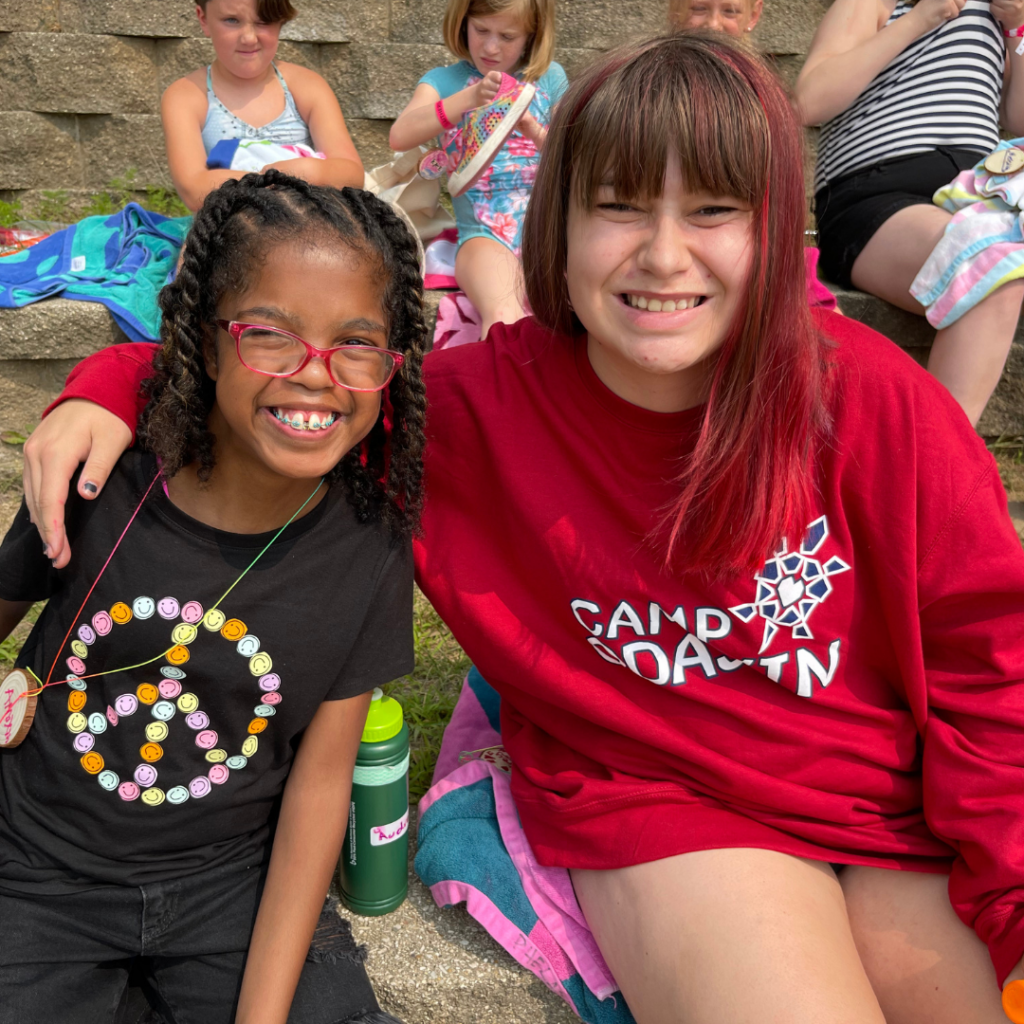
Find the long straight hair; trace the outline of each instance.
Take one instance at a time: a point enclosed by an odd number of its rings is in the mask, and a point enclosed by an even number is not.
[[[761,59],[721,37],[686,32],[612,50],[577,80],[560,102],[552,121],[524,225],[523,260],[527,296],[537,319],[564,335],[586,330],[571,308],[567,285],[567,220],[570,204],[585,212],[593,209],[599,184],[611,178],[616,195],[626,200],[661,195],[669,153],[676,153],[687,190],[737,198],[752,207],[752,263],[745,296],[716,356],[697,442],[679,478],[680,491],[656,536],[664,539],[666,565],[720,575],[758,566],[783,536],[802,535],[814,488],[814,455],[827,429],[827,347],[814,326],[808,307],[802,249],[805,214],[801,130],[783,87]]]

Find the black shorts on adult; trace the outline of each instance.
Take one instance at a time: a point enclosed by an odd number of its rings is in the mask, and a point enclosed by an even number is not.
[[[818,228],[821,270],[827,279],[846,288],[853,287],[850,276],[854,262],[883,223],[904,207],[915,205],[931,205],[934,192],[951,181],[962,171],[972,167],[985,153],[975,150],[941,147],[923,153],[895,159],[860,169],[823,187],[815,195],[815,211]]]
[[[175,880],[136,887],[103,885],[62,895],[27,894],[0,886],[0,1024],[112,1024],[116,1021],[159,1021],[163,1024],[232,1024],[262,884],[262,868],[226,865]],[[363,965],[364,952],[356,947],[347,922],[338,916],[335,903],[327,903],[303,969],[288,1020],[290,1024],[401,1024],[380,1010]]]

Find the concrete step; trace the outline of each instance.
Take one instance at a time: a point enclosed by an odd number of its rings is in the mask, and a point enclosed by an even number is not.
[[[409,897],[399,909],[382,917],[362,917],[344,909],[342,913],[351,921],[355,937],[369,946],[367,968],[382,1007],[408,1024],[571,1024],[579,1019],[563,1000],[519,964],[465,911],[464,905],[443,909],[437,907],[429,892],[412,870],[416,829],[414,823],[410,829]],[[415,819],[415,808],[410,808],[410,818]]]
[[[59,392],[63,379],[76,362],[87,355],[124,338],[105,308],[95,303],[52,299],[19,309],[0,309],[0,429],[17,429],[35,422],[41,409]],[[889,337],[924,365],[935,333],[925,319],[903,311],[874,296],[833,287],[843,312]],[[1024,330],[1018,328],[1004,374],[978,426],[981,436],[1024,435]],[[429,291],[424,295],[428,319],[433,322],[443,291]]]
[[[891,339],[922,365],[926,364],[935,332],[925,318],[902,310],[874,296],[853,290],[848,291],[830,284],[844,314],[863,323]],[[983,437],[992,438],[1008,435],[1024,435],[1024,328],[1019,324],[1001,379],[978,424],[978,431]]]

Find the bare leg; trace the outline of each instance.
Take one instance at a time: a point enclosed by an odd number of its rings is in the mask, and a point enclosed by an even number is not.
[[[997,290],[949,327],[937,332],[928,363],[928,370],[944,384],[964,410],[973,425],[977,423],[1000,377],[1017,324],[1024,292],[1024,281],[1014,281]],[[909,293],[910,285],[942,235],[951,215],[935,206],[917,205],[905,208],[889,218],[875,234],[854,263],[851,276],[856,288],[876,295],[906,310],[923,315],[924,309]]]
[[[525,315],[522,303],[523,291],[522,271],[520,262],[506,246],[490,238],[474,237],[461,245],[456,255],[455,276],[459,285],[482,316],[481,339],[485,338],[491,326],[496,322],[514,323]]]
[[[886,1024],[858,957],[839,884],[829,865],[758,849],[725,849],[697,852],[612,871],[572,871],[572,877],[582,909],[613,974],[639,1024]]]
[[[947,876],[849,866],[840,875],[854,938],[863,963],[889,1024],[1005,1024],[995,972],[983,942],[957,917],[949,902]]]

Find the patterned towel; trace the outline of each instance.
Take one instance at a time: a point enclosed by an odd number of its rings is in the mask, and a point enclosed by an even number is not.
[[[99,302],[107,306],[120,328],[133,341],[158,340],[161,316],[156,297],[174,269],[181,246],[191,224],[191,217],[171,218],[150,212],[131,202],[115,215],[88,217],[66,229],[50,235],[28,249],[0,258],[0,307],[19,307],[51,297]]]
[[[207,169],[227,169],[257,172],[267,165],[277,162],[301,158],[325,159],[325,154],[301,143],[291,144],[281,144],[261,139],[244,140],[236,139],[224,139],[216,143],[209,153],[206,163]]]
[[[927,320],[938,329],[948,327],[1002,285],[1024,276],[1024,234],[1020,204],[1024,201],[1024,172],[1009,175],[994,175],[987,171],[983,160],[934,193],[933,202],[953,215],[943,235],[912,284],[910,294],[925,307]],[[1000,142],[998,150],[1024,145],[1024,138]]]
[[[512,798],[506,755],[500,747],[499,716],[500,699],[474,667],[467,676],[451,722],[445,734],[431,789],[419,802],[418,851],[414,867],[440,907],[466,902],[468,912],[519,962],[565,1000],[587,1024],[634,1024],[634,1020],[615,984],[578,905],[567,870],[538,865],[523,831]]]

